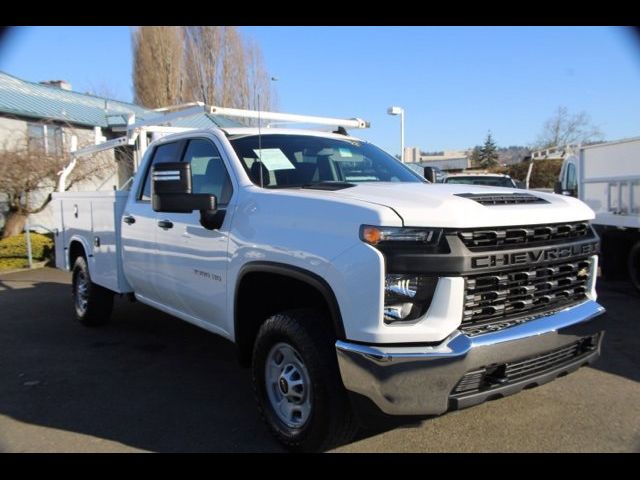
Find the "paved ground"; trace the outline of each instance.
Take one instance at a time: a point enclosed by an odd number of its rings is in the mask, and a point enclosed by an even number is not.
[[[86,329],[72,321],[69,275],[56,270],[43,269],[0,276],[0,452],[52,452],[211,451],[216,452],[281,451],[258,419],[251,392],[248,371],[238,368],[231,343],[140,304],[117,300],[112,324],[102,329]],[[419,426],[364,434],[357,441],[336,450],[350,452],[379,452],[402,451],[420,452],[545,451],[640,451],[640,298],[625,283],[600,283],[601,302],[608,308],[609,329],[604,344],[604,356],[594,368],[584,368],[555,382],[506,398],[425,421]]]

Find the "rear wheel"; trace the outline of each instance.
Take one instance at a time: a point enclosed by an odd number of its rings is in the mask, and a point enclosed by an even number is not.
[[[113,304],[113,292],[92,282],[86,260],[83,256],[79,256],[75,261],[72,273],[72,286],[75,314],[78,321],[84,325],[89,326],[97,326],[107,323],[111,315]]]
[[[321,451],[349,442],[356,434],[358,427],[339,374],[333,338],[324,318],[313,310],[296,310],[277,314],[267,319],[260,329],[254,346],[252,370],[254,390],[260,412],[270,431],[282,444],[295,451]]]
[[[640,293],[640,240],[633,245],[630,251],[628,256],[627,267],[630,280],[632,284],[638,293]]]

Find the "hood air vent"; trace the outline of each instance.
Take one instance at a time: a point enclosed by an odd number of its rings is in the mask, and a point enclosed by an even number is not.
[[[469,193],[467,194],[454,194],[457,196],[473,200],[483,205],[489,206],[498,205],[530,204],[536,204],[549,203],[548,201],[533,195],[525,193],[503,194],[475,194]]]

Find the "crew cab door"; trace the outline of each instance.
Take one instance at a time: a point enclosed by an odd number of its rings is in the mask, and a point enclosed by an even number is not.
[[[227,308],[226,301],[229,227],[231,222],[229,204],[232,197],[233,189],[227,166],[221,155],[222,150],[211,137],[187,139],[182,161],[191,163],[192,181],[192,193],[206,193],[215,195],[218,203],[219,226],[212,230],[205,229],[200,223],[200,212],[187,213],[157,212],[156,239],[157,248],[156,259],[158,269],[155,282],[162,303],[201,322],[223,329]]]
[[[156,301],[160,298],[154,283],[154,277],[157,272],[156,247],[157,224],[156,215],[151,206],[151,165],[159,163],[179,161],[184,146],[183,140],[159,145],[149,154],[151,158],[143,162],[142,167],[146,170],[140,181],[133,184],[133,190],[123,213],[121,231],[122,240],[123,270],[128,281],[133,288],[135,293],[149,299]]]

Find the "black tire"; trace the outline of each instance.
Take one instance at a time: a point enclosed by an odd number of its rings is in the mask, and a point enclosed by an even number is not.
[[[627,263],[627,267],[630,281],[638,293],[640,293],[640,241],[637,241],[632,247],[629,252]]]
[[[352,412],[349,400],[339,374],[333,336],[327,325],[327,320],[313,310],[293,310],[274,315],[265,321],[259,331],[254,345],[252,365],[253,386],[260,414],[277,440],[292,451],[321,451],[350,442],[357,433],[358,424]],[[276,411],[266,388],[278,389],[273,382],[268,388],[267,361],[272,358],[271,353],[282,345],[288,345],[294,349],[303,363],[310,387],[310,411],[303,425],[293,427],[285,423]],[[282,389],[277,393],[282,395]]]
[[[86,260],[83,256],[78,256],[75,261],[72,273],[72,289],[75,315],[77,320],[82,324],[86,326],[96,326],[103,325],[109,321],[113,307],[113,292],[92,282]]]

